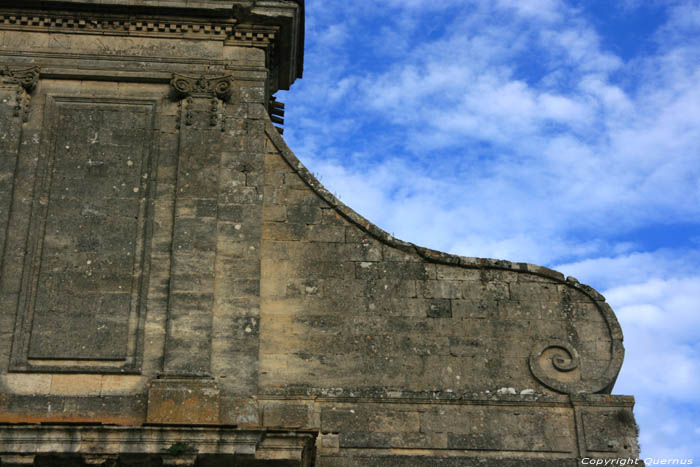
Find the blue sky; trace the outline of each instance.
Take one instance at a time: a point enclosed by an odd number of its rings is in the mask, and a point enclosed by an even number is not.
[[[349,206],[397,237],[421,245],[466,256],[489,257],[547,265],[601,290],[617,313],[625,333],[626,359],[614,393],[635,395],[643,456],[700,458],[700,148],[700,0],[412,0],[307,0],[307,39],[305,77],[277,98],[287,103],[285,139],[311,171]]]

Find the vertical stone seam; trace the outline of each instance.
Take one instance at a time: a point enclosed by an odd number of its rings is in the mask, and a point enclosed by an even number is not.
[[[584,445],[585,439],[585,434],[583,424],[582,416],[579,407],[569,394],[569,401],[574,413],[575,433],[576,442],[577,448],[577,455],[579,459],[583,457],[585,453],[585,449]]]

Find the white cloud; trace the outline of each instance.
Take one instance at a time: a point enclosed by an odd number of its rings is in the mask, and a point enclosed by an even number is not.
[[[632,284],[641,284],[652,278],[664,281],[680,277],[692,277],[700,260],[700,251],[688,250],[661,249],[656,251],[634,252],[612,257],[594,257],[571,263],[555,266],[567,274],[587,281],[601,288],[609,289],[608,293],[615,291],[617,287],[628,287]],[[617,305],[627,305],[628,301],[616,300]],[[651,287],[648,291],[655,290]]]
[[[529,18],[553,22],[561,18],[563,7],[562,3],[558,0],[499,0],[495,3],[501,8],[513,9],[520,15]]]
[[[540,40],[549,47],[551,53],[560,52],[564,54],[561,58],[566,65],[571,66],[583,72],[601,72],[606,73],[612,71],[621,65],[621,60],[612,54],[601,50],[599,37],[595,31],[589,28],[584,24],[578,24],[576,20],[574,23],[562,29],[555,28],[542,30]]]
[[[604,293],[615,308],[625,334],[626,358],[615,392],[635,394],[637,402],[637,418],[641,428],[640,442],[646,454],[690,457],[698,454],[697,448],[700,444],[700,435],[691,428],[697,427],[697,415],[686,409],[700,404],[700,344],[697,331],[700,327],[700,299],[698,295],[700,288],[700,275],[677,279],[665,280],[653,279],[645,282],[612,289]]]
[[[333,47],[344,44],[350,37],[347,25],[343,24],[337,24],[332,24],[319,33],[318,41],[329,47]]]
[[[562,246],[534,253],[531,245],[519,257],[553,262],[573,244],[568,234],[579,229],[599,229],[601,235],[624,232],[645,223],[697,218],[700,214],[700,164],[696,148],[700,133],[700,92],[697,87],[700,66],[673,48],[628,65],[603,50],[595,31],[571,9],[549,1],[545,10],[560,12],[552,24],[529,24],[520,13],[489,20],[493,7],[487,2],[473,2],[454,14],[443,34],[417,43],[404,59],[391,61],[389,66],[361,69],[327,49],[321,57],[311,56],[319,65],[299,93],[306,96],[299,107],[290,104],[288,138],[301,157],[312,164],[323,159],[326,168],[337,164],[357,178],[364,178],[366,157],[348,158],[342,146],[351,144],[356,152],[375,155],[408,174],[424,172],[410,203],[416,206],[435,206],[429,186],[446,186],[453,204],[439,203],[435,217],[421,211],[424,226],[432,219],[448,219],[455,237],[421,235],[415,227],[402,229],[400,222],[383,213],[361,212],[387,229],[407,232],[407,240],[428,242],[431,247],[465,248],[466,244],[484,245],[482,241],[464,239],[485,233],[467,222],[479,219],[492,230],[503,229],[485,239],[501,247],[487,248],[486,253],[517,250],[515,238],[526,236],[536,239],[547,238]],[[532,48],[541,58],[545,73],[541,81],[530,77],[518,78],[514,63]],[[370,12],[375,15],[390,7],[402,11],[433,11],[436,2],[393,2]],[[622,67],[618,72],[636,78],[639,83],[628,87],[610,79],[610,70]],[[372,178],[391,192],[415,179],[389,180]],[[375,124],[391,127],[381,137],[365,138]],[[412,32],[395,26],[389,30],[410,44]],[[556,73],[575,86],[563,87],[548,80]],[[351,20],[358,28],[369,13],[360,10]],[[345,184],[333,187],[334,177],[327,178],[331,188],[343,194]],[[458,163],[446,171],[440,159]],[[515,3],[503,2],[500,7],[513,11]],[[372,124],[363,124],[357,117],[372,118]],[[331,113],[332,105],[340,106],[340,115]],[[465,209],[458,200],[474,204]],[[397,206],[406,200],[390,198]],[[522,9],[538,4],[522,2]],[[305,113],[300,120],[293,112]]]

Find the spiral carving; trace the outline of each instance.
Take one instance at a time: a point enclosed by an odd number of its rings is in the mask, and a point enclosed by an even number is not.
[[[577,317],[571,324],[572,328],[566,335],[559,338],[553,336],[536,342],[532,348],[529,356],[528,363],[531,373],[538,382],[555,391],[566,394],[589,393],[609,393],[619,373],[624,357],[623,336],[618,322],[611,308],[602,299],[596,300],[589,296],[595,308],[583,301],[570,303],[569,313]],[[585,292],[583,285],[574,287]],[[593,313],[599,312],[599,318]]]
[[[197,96],[197,95],[205,97],[215,96],[223,100],[229,99],[233,86],[233,75],[210,78],[203,76],[193,77],[177,74],[173,74],[170,84],[176,93],[181,97]]]
[[[231,94],[232,88],[232,81],[227,77],[215,82],[214,87],[214,91],[217,96],[222,99],[226,99]]]
[[[184,77],[179,76],[175,76],[171,81],[171,85],[177,93],[183,96],[186,96],[192,93],[194,89],[192,81]]]
[[[579,359],[577,351],[573,347],[556,344],[548,348],[560,351],[564,351],[566,355],[558,353],[552,356],[552,363],[553,367],[562,372],[568,372],[576,369],[579,365]]]
[[[540,342],[533,349],[529,358],[529,364],[531,371],[536,378],[546,386],[557,391],[566,393],[577,392],[573,390],[579,381],[573,373],[579,367],[580,361],[579,353],[570,343],[563,341],[551,341],[549,342]]]
[[[24,88],[27,92],[31,92],[37,84],[40,73],[39,67],[34,67],[23,69],[11,69],[7,67],[0,70],[0,82],[7,83],[16,84]]]

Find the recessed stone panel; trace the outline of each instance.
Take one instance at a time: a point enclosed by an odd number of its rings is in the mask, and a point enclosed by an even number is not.
[[[19,312],[23,319],[18,321],[13,358],[15,369],[40,370],[137,371],[140,351],[139,337],[149,253],[154,166],[152,129],[156,110],[155,102],[147,100],[91,99],[47,96],[46,115],[49,131],[46,155],[40,162],[28,242],[29,255],[25,263]]]

